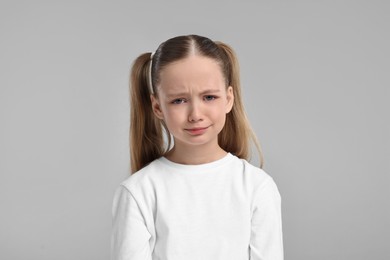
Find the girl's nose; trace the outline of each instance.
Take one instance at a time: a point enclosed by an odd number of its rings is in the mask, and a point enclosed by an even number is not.
[[[190,107],[190,109],[188,117],[188,121],[190,122],[194,122],[201,121],[203,120],[201,110],[200,104],[192,103]]]

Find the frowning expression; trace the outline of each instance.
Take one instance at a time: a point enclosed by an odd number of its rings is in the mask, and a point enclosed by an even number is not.
[[[227,113],[229,113],[233,105],[233,91],[231,86],[226,86],[224,77],[222,73],[220,65],[214,60],[207,57],[196,55],[192,55],[188,57],[170,64],[163,68],[160,74],[160,81],[157,87],[158,97],[151,96],[154,114],[159,118],[164,121],[171,134],[173,135],[176,146],[181,145],[189,146],[194,145],[214,145],[218,146],[218,135],[222,129],[225,123]]]

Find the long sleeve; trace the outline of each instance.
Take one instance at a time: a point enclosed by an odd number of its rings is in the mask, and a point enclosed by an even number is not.
[[[272,178],[270,178],[255,191],[252,210],[250,249],[250,260],[284,260],[281,210],[281,197],[276,185]]]
[[[111,248],[111,260],[152,260],[149,242],[151,236],[147,229],[143,216],[136,201],[128,189],[121,185],[120,185],[115,192],[113,201],[112,214],[112,225]]]

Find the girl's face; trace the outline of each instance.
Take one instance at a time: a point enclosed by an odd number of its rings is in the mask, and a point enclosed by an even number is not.
[[[193,146],[203,146],[209,149],[216,149],[219,147],[218,142],[218,135],[222,129],[225,123],[226,115],[232,109],[233,103],[233,91],[231,86],[226,88],[225,81],[219,64],[211,58],[195,55],[191,56],[168,65],[160,72],[160,83],[157,85],[158,97],[151,96],[153,110],[156,116],[164,121],[167,127],[174,138],[176,148],[181,147],[193,148]]]

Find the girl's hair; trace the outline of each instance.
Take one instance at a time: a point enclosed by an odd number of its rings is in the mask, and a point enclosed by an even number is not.
[[[218,142],[222,149],[235,155],[240,158],[250,160],[251,146],[251,140],[258,150],[260,161],[260,168],[263,168],[263,157],[260,145],[250,125],[245,112],[242,100],[239,73],[239,65],[234,51],[229,45],[200,36],[196,35],[186,35],[172,38],[162,43],[158,48],[154,54],[148,53],[141,54],[134,62],[131,70],[130,83],[131,114],[130,123],[130,140],[131,172],[134,173],[142,168],[154,160],[162,156],[170,149],[172,141],[170,133],[163,121],[159,119],[154,115],[150,98],[150,94],[158,95],[158,90],[156,87],[160,80],[160,73],[165,67],[171,63],[185,58],[193,54],[207,57],[213,59],[220,65],[226,83],[226,87],[233,86],[234,102],[232,109],[226,116],[226,121],[224,127],[218,137]],[[167,139],[167,145],[164,141],[164,132]]]

